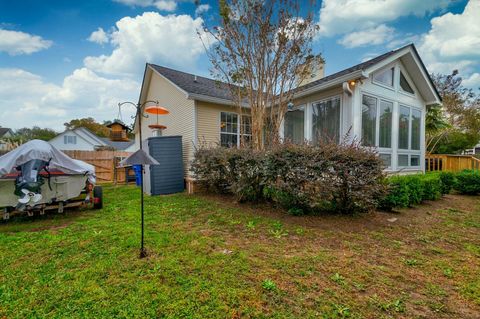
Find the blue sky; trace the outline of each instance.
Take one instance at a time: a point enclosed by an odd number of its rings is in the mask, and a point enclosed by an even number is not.
[[[202,1],[198,8],[192,1],[160,0],[9,1],[0,0],[0,126],[16,128],[36,125],[62,130],[63,123],[73,118],[91,116],[100,121],[114,118],[117,113],[115,105],[122,100],[137,101],[145,62],[154,63],[201,75],[209,75],[209,63],[196,33],[204,18],[213,25],[218,1]],[[326,74],[332,73],[410,42],[415,43],[430,72],[448,73],[455,68],[459,69],[466,86],[476,88],[480,86],[480,0],[421,0],[325,0],[316,6],[315,15],[320,27],[320,34],[313,47],[326,58]],[[122,115],[127,122],[132,112],[125,110]],[[197,14],[200,7],[203,14]]]

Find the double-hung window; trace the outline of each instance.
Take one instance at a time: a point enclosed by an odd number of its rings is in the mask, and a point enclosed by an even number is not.
[[[240,116],[236,113],[228,112],[220,112],[220,142],[221,146],[228,147],[235,147],[240,146],[241,142],[248,143],[251,139],[251,116],[245,115]]]
[[[392,124],[393,102],[368,95],[362,95],[362,144],[366,146],[377,147],[379,150],[379,155],[387,167],[391,167],[392,145]]]
[[[238,138],[239,129],[238,126],[238,114],[234,113],[226,112],[221,112],[220,134],[220,138],[221,146],[230,147],[237,146],[239,141]]]
[[[399,104],[399,125],[398,148],[399,148],[398,155],[398,167],[420,167],[421,130],[421,118],[422,114],[419,109]]]

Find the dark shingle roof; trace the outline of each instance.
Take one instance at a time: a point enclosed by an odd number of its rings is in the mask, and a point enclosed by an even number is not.
[[[169,80],[189,94],[197,94],[222,99],[231,100],[230,96],[231,96],[228,84],[204,77],[196,76],[196,82],[195,79],[195,75],[152,64],[148,64],[153,68]],[[398,49],[390,51],[367,61],[358,64],[320,79],[301,86],[295,89],[295,93],[299,93],[312,87],[332,81],[342,76],[361,70],[365,70],[374,65],[386,59],[396,53],[408,47],[412,47],[415,53],[418,54],[413,44],[409,44]],[[428,73],[422,61],[421,65],[428,76]],[[435,86],[430,78],[429,79],[436,91]]]
[[[12,130],[9,128],[0,127],[0,137],[2,137],[8,132]]]
[[[152,64],[148,64],[154,69],[183,90],[190,94],[196,94],[208,96],[223,99],[230,100],[231,98],[230,90],[227,84],[216,80],[200,76],[196,76],[196,82],[195,79],[195,75]]]

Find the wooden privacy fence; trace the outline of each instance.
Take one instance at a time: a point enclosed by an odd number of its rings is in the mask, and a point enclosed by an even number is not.
[[[480,160],[475,157],[468,155],[461,155],[439,154],[427,154],[425,160],[426,161],[425,165],[426,171],[449,171],[454,172],[461,171],[467,169],[480,170]]]
[[[99,183],[118,182],[125,182],[125,168],[118,168],[118,164],[120,160],[130,155],[130,152],[114,151],[108,151],[104,150],[100,151],[83,151],[74,150],[70,151],[62,151],[72,158],[84,161],[94,166],[98,184]]]

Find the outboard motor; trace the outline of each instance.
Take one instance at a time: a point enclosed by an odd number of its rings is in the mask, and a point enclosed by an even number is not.
[[[20,173],[16,180],[15,185],[15,189],[14,194],[20,197],[18,200],[19,204],[17,205],[17,209],[21,209],[26,207],[26,205],[33,206],[42,199],[41,191],[41,187],[44,183],[44,178],[38,174],[43,170],[47,170],[48,162],[41,160],[33,159],[15,168],[20,172]]]

